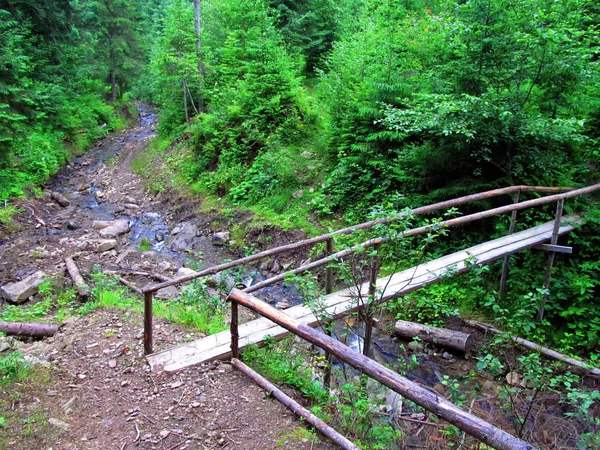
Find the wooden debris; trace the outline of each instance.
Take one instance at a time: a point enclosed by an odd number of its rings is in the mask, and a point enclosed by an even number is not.
[[[86,298],[90,296],[91,290],[88,284],[86,284],[82,277],[80,272],[77,267],[72,257],[65,257],[66,268],[76,287],[78,292],[81,297]]]
[[[466,357],[469,357],[472,345],[472,337],[470,334],[443,328],[438,328],[407,321],[398,320],[395,325],[395,333],[405,338],[410,339],[417,337],[424,341],[448,348],[464,352]]]
[[[0,322],[0,332],[4,333],[8,335],[34,337],[51,337],[59,330],[59,326],[55,325],[28,323],[4,322]]]
[[[584,361],[579,361],[573,358],[567,356],[549,348],[540,345],[528,340],[518,337],[511,336],[510,339],[514,342],[532,350],[537,351],[547,356],[573,366],[586,370],[595,375],[600,375],[600,369],[592,366]],[[465,322],[472,326],[477,327],[486,331],[490,331],[497,334],[503,334],[504,332],[488,324],[482,323],[475,321],[469,320]]]
[[[142,289],[139,288],[134,285],[120,276],[116,275],[113,276],[121,283],[137,293],[141,295],[143,295]]]
[[[70,205],[70,201],[65,197],[61,194],[57,192],[52,192],[51,194],[51,198],[57,202],[61,207],[66,207]]]

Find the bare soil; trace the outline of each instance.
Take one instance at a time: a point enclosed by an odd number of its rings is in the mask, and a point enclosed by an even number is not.
[[[336,448],[309,433],[294,415],[275,400],[266,397],[264,392],[245,376],[236,371],[228,363],[216,363],[188,369],[172,375],[150,372],[141,353],[142,320],[138,314],[113,310],[100,310],[65,324],[55,337],[32,344],[20,344],[27,357],[44,361],[26,381],[0,388],[0,409],[8,424],[0,429],[0,448],[29,450],[34,449],[169,449],[331,449]],[[178,325],[157,321],[157,345],[164,348],[195,336]]]
[[[0,388],[0,414],[6,421],[0,428],[0,449],[180,449],[330,449],[334,447],[307,430],[295,416],[226,363],[200,366],[171,375],[150,372],[142,353],[142,317],[134,312],[100,310],[64,325],[56,336],[41,342],[19,345],[26,356],[36,362],[34,372],[25,381]],[[170,251],[141,251],[139,241],[146,235],[155,247],[154,233],[163,230],[167,236],[179,222],[194,218],[199,239],[220,229],[211,228],[214,216],[196,217],[194,203],[174,205],[169,195],[153,196],[145,190],[143,180],[132,171],[131,162],[154,135],[154,112],[141,104],[141,116],[136,126],[103,139],[87,154],[72,161],[46,186],[42,197],[25,200],[18,204],[24,211],[16,216],[17,232],[0,231],[0,285],[22,279],[39,269],[68,287],[72,281],[65,275],[64,258],[72,255],[87,280],[93,265],[100,265],[103,270],[152,271],[171,276],[189,255]],[[112,220],[129,219],[133,230],[119,237],[116,250],[98,253],[90,243],[100,237],[92,225],[93,220]],[[157,351],[199,336],[181,326],[157,320],[155,346]],[[232,254],[210,246],[205,253],[205,264],[215,264]],[[71,205],[62,208],[50,197],[53,190],[70,199]],[[140,286],[154,281],[149,278],[131,275],[127,278]],[[143,220],[150,213],[154,221],[147,226]]]

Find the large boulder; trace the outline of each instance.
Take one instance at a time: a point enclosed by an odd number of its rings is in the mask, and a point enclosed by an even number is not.
[[[1,296],[11,303],[18,304],[25,302],[28,298],[37,293],[39,289],[39,285],[47,279],[47,275],[43,271],[38,271],[19,282],[11,283],[5,285],[0,288],[0,292]]]

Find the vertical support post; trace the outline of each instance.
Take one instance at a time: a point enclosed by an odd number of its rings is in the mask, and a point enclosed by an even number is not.
[[[331,294],[333,291],[333,269],[328,265],[326,269],[326,294]],[[326,240],[326,255],[329,256],[334,253],[333,240],[332,238]]]
[[[333,362],[333,359],[330,353],[326,352],[327,361],[324,376],[324,385],[328,390],[331,385],[331,370]],[[326,278],[325,291],[327,295],[333,293],[333,269],[328,265],[326,268]],[[326,240],[326,256],[329,256],[334,253],[333,240],[332,238]],[[332,334],[330,329],[331,323],[327,323],[325,330],[325,332],[329,337]]]
[[[371,352],[370,351],[372,339],[373,325],[373,319],[374,313],[373,308],[377,288],[376,284],[380,268],[380,257],[379,255],[380,245],[376,244],[373,249],[375,253],[371,258],[371,262],[369,282],[369,287],[367,303],[364,308],[365,328],[365,334],[363,342],[363,355],[369,357]]]
[[[238,320],[238,304],[235,300],[231,300],[231,319],[230,326],[231,340],[231,344],[232,358],[239,359],[239,343]]]
[[[499,293],[499,297],[502,302],[505,299],[506,293],[506,288],[509,266],[509,257],[508,255],[504,257],[503,261]],[[513,234],[515,228],[517,216],[517,210],[512,210],[511,217],[508,234]],[[515,194],[513,204],[519,203],[520,195],[520,189]]]
[[[564,205],[564,199],[560,199],[557,203],[554,225],[550,243],[555,246],[558,241],[558,236]],[[543,287],[544,291],[549,288],[552,270],[556,252],[550,251],[548,255],[546,271]],[[537,313],[537,321],[541,321],[543,319],[547,297],[547,294],[544,294],[541,300]]]
[[[144,292],[144,332],[143,336],[144,346],[144,354],[148,355],[149,354],[153,353],[153,292]]]

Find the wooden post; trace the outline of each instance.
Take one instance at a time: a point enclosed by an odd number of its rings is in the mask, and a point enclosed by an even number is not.
[[[509,255],[504,257],[503,261],[499,293],[499,297],[501,301],[505,299],[506,293],[506,288],[509,266]],[[512,210],[508,234],[513,234],[515,227],[517,215],[517,210]],[[520,190],[516,192],[515,191],[513,204],[519,203],[520,195]]]
[[[331,370],[333,362],[333,358],[330,354],[326,352],[327,361],[324,376],[324,385],[326,388],[330,388],[331,382]],[[333,292],[333,269],[328,265],[326,268],[326,284],[325,289],[327,296]],[[333,240],[334,239],[330,238],[325,241],[326,243],[326,257],[330,256],[334,253]],[[331,336],[331,332],[330,328],[326,325],[325,333],[329,336]]]
[[[331,294],[333,291],[333,269],[328,265],[326,269],[326,286],[325,290],[327,295]],[[326,256],[331,256],[334,252],[333,241],[332,237],[326,240]]]
[[[347,439],[308,410],[295,401],[259,374],[250,368],[238,359],[232,358],[232,366],[244,373],[262,388],[296,414],[303,418],[316,429],[335,443],[341,448],[345,450],[360,450],[360,448]]]
[[[271,320],[289,331],[315,345],[329,352],[341,360],[431,412],[492,447],[502,450],[533,450],[533,446],[518,438],[462,409],[434,393],[401,376],[396,372],[347,347],[338,341],[304,324],[251,295],[234,288],[229,295],[229,300],[238,302],[242,305]]]
[[[377,293],[377,279],[379,274],[380,264],[380,259],[379,255],[380,245],[378,244],[373,247],[374,253],[371,258],[368,296],[367,303],[361,312],[364,317],[365,325],[365,335],[363,341],[363,355],[369,357],[371,352],[370,351],[372,340],[373,324],[373,320],[375,304],[375,297]]]
[[[558,241],[558,236],[564,205],[564,199],[561,199],[557,202],[555,220],[550,245],[556,245]],[[543,287],[544,291],[549,288],[552,270],[556,252],[551,250],[548,255],[546,271]],[[544,293],[539,306],[537,314],[537,321],[542,321],[544,314],[547,297],[547,293]]]
[[[231,320],[230,324],[231,340],[231,344],[232,358],[236,359],[239,358],[239,343],[238,320],[238,304],[235,300],[231,300]]]
[[[144,292],[144,332],[143,336],[144,346],[144,354],[147,355],[153,353],[153,319],[152,314],[153,304],[152,306],[153,298],[153,292]]]

